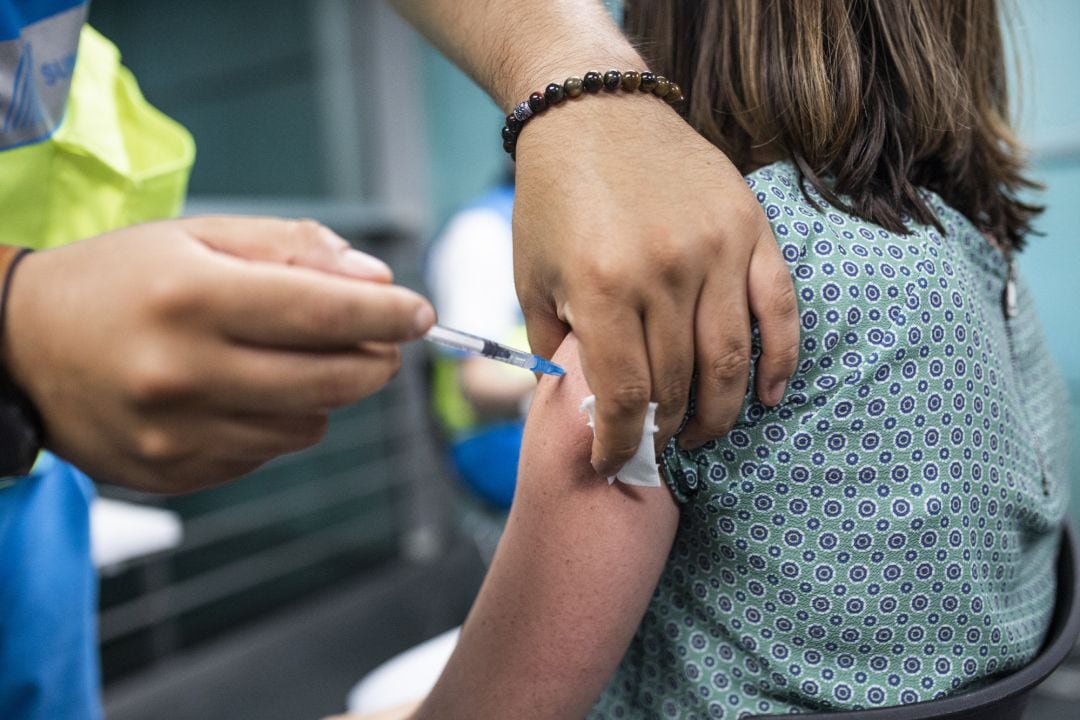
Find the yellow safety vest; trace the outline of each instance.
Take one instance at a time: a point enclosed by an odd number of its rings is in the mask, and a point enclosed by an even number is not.
[[[0,243],[41,249],[58,246],[128,225],[177,215],[181,208],[196,147],[191,136],[184,128],[151,106],[142,95],[132,74],[121,65],[118,48],[90,27],[83,26],[64,118],[50,138],[0,152]]]

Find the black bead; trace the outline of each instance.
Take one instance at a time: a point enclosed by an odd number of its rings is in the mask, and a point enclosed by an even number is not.
[[[651,72],[646,71],[641,73],[641,80],[639,88],[641,92],[652,92],[657,83],[657,78],[655,74]]]
[[[516,146],[516,141],[510,140],[504,140],[503,144],[503,148],[507,153],[511,153],[515,150]]]
[[[516,134],[521,131],[522,123],[511,112],[506,118],[506,126],[512,133]]]
[[[598,72],[590,71],[583,76],[583,86],[586,92],[595,93],[599,91],[603,85],[603,78]]]
[[[534,92],[529,96],[528,103],[533,112],[538,113],[546,109],[547,103],[543,94],[539,92]]]
[[[501,135],[504,141],[512,141],[518,136],[508,127],[504,126],[501,131]]]
[[[544,95],[548,105],[555,105],[563,101],[565,97],[563,86],[557,83],[550,83],[545,89]]]
[[[621,72],[613,69],[606,72],[603,77],[603,85],[605,90],[612,92],[618,89],[621,83]]]

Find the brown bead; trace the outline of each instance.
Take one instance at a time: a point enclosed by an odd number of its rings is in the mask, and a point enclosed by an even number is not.
[[[582,78],[576,76],[572,76],[567,78],[563,85],[566,96],[573,98],[579,97],[583,92],[583,82]]]
[[[656,76],[656,83],[652,91],[654,95],[660,98],[664,98],[670,90],[671,84],[664,76]]]
[[[535,113],[539,113],[545,111],[547,104],[544,94],[540,92],[534,92],[529,96],[528,101],[529,106],[533,111]]]
[[[544,95],[549,107],[558,104],[564,100],[564,91],[563,86],[557,83],[550,83],[545,89]]]
[[[631,70],[623,72],[621,82],[623,90],[628,91],[632,91],[637,90],[641,82],[641,75],[636,71]]]
[[[671,105],[677,105],[685,100],[681,87],[677,84],[672,82],[670,85],[670,89],[663,99]]]
[[[593,71],[588,71],[583,77],[583,86],[585,91],[589,93],[597,93],[603,86],[603,79],[599,72]]]
[[[646,71],[641,73],[640,78],[640,83],[639,88],[641,92],[651,92],[656,85],[657,81],[657,76],[650,72]]]
[[[611,69],[604,74],[603,79],[603,86],[606,91],[613,92],[619,88],[621,83],[621,74],[619,70]]]
[[[506,127],[515,134],[519,132],[522,126],[521,121],[512,113],[506,117]]]

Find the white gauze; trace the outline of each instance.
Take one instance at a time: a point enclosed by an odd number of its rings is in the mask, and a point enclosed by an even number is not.
[[[659,430],[655,423],[655,415],[658,404],[650,401],[644,420],[641,439],[636,453],[615,476],[607,477],[610,485],[617,479],[626,485],[650,487],[660,487],[662,484],[655,458],[654,447],[654,434]],[[587,425],[595,431],[595,411],[596,399],[594,394],[583,398],[578,411],[586,413],[588,417]]]

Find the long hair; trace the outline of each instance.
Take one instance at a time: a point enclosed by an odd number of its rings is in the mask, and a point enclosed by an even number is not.
[[[998,9],[992,0],[626,0],[626,26],[655,71],[679,83],[685,94],[688,121],[745,172],[766,148],[792,160],[806,181],[832,204],[894,232],[906,233],[905,214],[916,222],[941,226],[917,188],[929,188],[1009,250],[1020,248],[1040,207],[1020,200],[1023,190],[1040,187],[1025,176],[1022,150],[1009,125],[1005,61]]]

